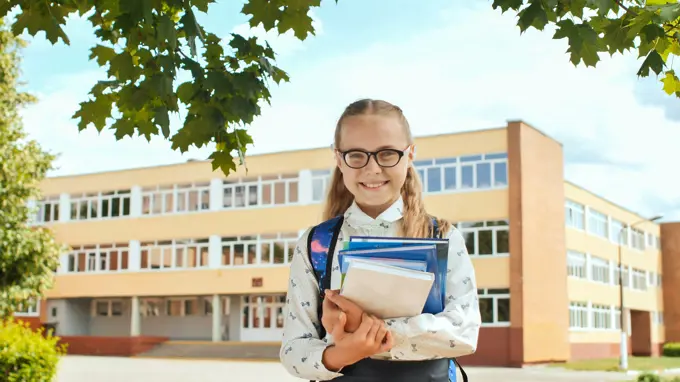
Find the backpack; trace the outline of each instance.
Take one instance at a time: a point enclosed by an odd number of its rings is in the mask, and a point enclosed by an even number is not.
[[[330,287],[330,279],[332,272],[332,258],[328,262],[328,255],[334,256],[336,244],[338,240],[338,236],[344,220],[344,216],[340,215],[314,226],[310,231],[307,242],[307,250],[310,262],[312,265],[319,289],[319,296],[317,310],[319,322],[321,321],[322,313],[322,305],[325,295],[324,291]],[[460,369],[463,378],[463,382],[469,382],[465,372],[455,359],[451,359],[449,365],[449,382],[456,382],[457,378],[456,371],[456,364]],[[433,237],[439,237],[439,231],[436,219],[433,216],[432,221],[434,229],[434,233]],[[322,325],[318,325],[319,338],[323,338],[327,335],[325,329]]]

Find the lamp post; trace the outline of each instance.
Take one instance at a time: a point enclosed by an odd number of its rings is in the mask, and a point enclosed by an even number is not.
[[[619,368],[622,370],[628,370],[627,332],[624,326],[624,290],[622,266],[622,236],[623,230],[628,227],[624,225],[620,229],[618,235],[618,271],[620,306],[620,316],[619,320],[621,333],[620,334],[620,359]],[[660,215],[647,219],[643,219],[628,226],[629,228],[633,228],[637,225],[646,222],[653,222],[662,218],[662,216]]]

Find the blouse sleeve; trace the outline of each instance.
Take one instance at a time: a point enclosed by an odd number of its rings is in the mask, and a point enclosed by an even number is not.
[[[395,345],[390,352],[393,359],[408,360],[418,360],[438,358],[453,358],[471,354],[476,351],[481,323],[481,317],[477,292],[475,272],[466,248],[463,235],[453,226],[449,236],[449,249],[446,285],[446,299],[444,311],[438,314],[421,314],[417,316],[385,320],[395,338]]]
[[[317,282],[307,255],[307,238],[309,234],[309,229],[298,241],[291,264],[286,303],[283,340],[280,352],[280,359],[283,365],[291,375],[302,379],[322,381],[333,379],[343,375],[327,370],[322,363],[322,355],[328,344],[326,340],[319,338],[318,330],[322,327],[317,315],[317,307],[319,291]]]

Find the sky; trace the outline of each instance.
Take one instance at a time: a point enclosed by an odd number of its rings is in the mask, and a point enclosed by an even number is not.
[[[387,99],[403,108],[416,136],[468,131],[505,126],[508,120],[520,119],[563,143],[566,179],[642,215],[663,215],[665,220],[680,220],[680,177],[676,171],[680,158],[680,101],[664,94],[657,78],[638,79],[636,73],[642,61],[635,54],[604,56],[596,68],[575,67],[568,60],[566,40],[552,40],[552,30],[519,32],[514,14],[491,9],[491,1],[447,0],[390,0],[390,7],[380,0],[326,0],[311,13],[318,33],[301,42],[290,34],[281,36],[248,27],[246,17],[239,13],[242,1],[220,0],[198,18],[208,30],[227,39],[233,31],[266,39],[278,54],[277,65],[289,73],[291,81],[271,89],[272,101],[248,129],[255,141],[248,154],[328,146],[332,140],[334,123],[346,104],[362,97]],[[30,45],[24,51],[22,68],[26,89],[39,97],[39,102],[23,111],[25,130],[49,151],[59,154],[52,176],[78,174],[182,162],[191,159],[206,159],[211,150],[192,150],[184,155],[170,149],[170,143],[160,138],[147,142],[143,136],[116,141],[111,131],[98,132],[92,128],[80,132],[72,116],[96,80],[106,78],[104,70],[88,59],[90,47],[98,42],[87,19],[72,18],[65,28],[72,45],[52,45],[41,34],[29,39]],[[179,118],[172,125],[177,129]]]

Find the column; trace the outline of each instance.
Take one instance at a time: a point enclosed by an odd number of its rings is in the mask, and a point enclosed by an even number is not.
[[[312,174],[311,170],[306,169],[299,171],[299,176],[298,185],[298,199],[300,204],[303,205],[311,204],[313,201],[313,189]]]
[[[130,217],[140,217],[142,214],[142,188],[139,186],[132,186],[130,192]]]
[[[64,274],[69,272],[69,271],[68,267],[70,254],[68,252],[61,254],[59,257],[59,266],[57,272],[59,274]]]
[[[140,241],[136,240],[132,240],[129,242],[128,259],[128,267],[129,271],[139,271],[141,268],[141,245]]]
[[[71,212],[70,195],[66,193],[61,193],[59,196],[59,222],[66,222],[71,220]]]
[[[220,178],[215,178],[210,180],[210,211],[217,211],[223,208],[223,197],[224,193],[223,188],[223,180]]]
[[[222,249],[221,236],[217,235],[211,235],[209,238],[208,268],[218,268],[222,266]]]
[[[212,296],[212,342],[218,342],[222,341],[222,333],[221,331],[223,310],[221,304],[221,300],[220,295],[216,294]]]
[[[130,336],[139,336],[141,331],[140,309],[139,304],[139,300],[138,296],[133,296],[131,299],[131,321]]]

